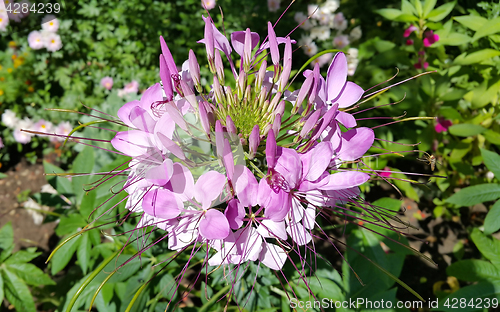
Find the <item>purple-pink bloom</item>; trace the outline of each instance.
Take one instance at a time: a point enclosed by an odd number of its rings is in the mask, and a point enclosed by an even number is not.
[[[107,76],[105,77],[103,77],[100,82],[101,86],[107,89],[107,90],[111,90],[113,85],[113,79],[111,77]]]
[[[425,37],[423,40],[424,47],[429,47],[434,43],[438,41],[439,41],[439,35],[435,34],[434,33],[432,30],[425,32]]]
[[[410,34],[418,29],[416,26],[412,25],[411,25],[406,29],[405,30],[403,36],[404,38],[405,36],[405,38],[410,36]]]
[[[448,120],[443,117],[438,117],[437,122],[437,123],[435,126],[435,131],[438,133],[444,132],[448,131],[448,128],[453,125],[453,122],[450,120]]]

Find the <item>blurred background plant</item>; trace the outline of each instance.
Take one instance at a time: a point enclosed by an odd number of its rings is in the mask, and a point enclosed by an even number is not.
[[[415,0],[374,1],[370,0],[314,1],[297,0],[277,25],[276,33],[286,35],[318,7],[315,14],[291,35],[305,51],[293,54],[297,69],[315,53],[334,48],[342,49],[355,58],[351,79],[365,89],[388,80],[399,71],[394,83],[427,71],[437,71],[392,88],[360,108],[376,108],[363,113],[363,118],[389,116],[389,120],[363,120],[363,127],[394,121],[393,116],[437,116],[435,121],[407,121],[376,129],[379,149],[372,152],[417,150],[405,157],[394,154],[382,155],[367,162],[373,169],[434,174],[449,177],[444,179],[391,173],[392,181],[400,192],[384,181],[371,181],[362,187],[365,197],[399,217],[398,210],[402,207],[417,239],[407,240],[390,231],[375,230],[386,236],[373,235],[369,224],[363,228],[337,220],[338,225],[324,230],[337,238],[346,261],[325,246],[318,251],[324,256],[308,283],[315,296],[339,301],[358,298],[373,300],[416,300],[414,295],[395,283],[391,276],[400,278],[424,298],[498,298],[500,206],[494,203],[499,197],[500,157],[497,153],[500,142],[498,109],[500,84],[500,4],[492,2]],[[45,109],[51,108],[88,113],[93,109],[115,116],[118,108],[127,102],[136,99],[145,88],[158,81],[159,34],[165,37],[176,60],[186,60],[190,48],[202,56],[205,47],[195,42],[203,37],[202,2],[220,29],[223,21],[227,33],[248,28],[265,35],[268,20],[276,21],[288,4],[283,1],[154,1],[79,0],[65,3],[72,8],[56,16],[61,49],[33,48],[26,28],[37,32],[32,37],[43,36],[44,27],[28,16],[19,21],[3,18],[0,22],[0,112],[2,116],[0,150],[1,172],[10,171],[21,158],[41,164],[49,174],[110,171],[126,161],[123,157],[70,142],[63,148],[61,139],[18,132],[22,127],[44,132],[69,133],[70,129],[94,121],[91,117]],[[144,239],[122,235],[135,228],[135,219],[116,225],[116,217],[125,210],[122,202],[95,229],[86,228],[89,221],[123,199],[122,194],[90,213],[109,197],[109,190],[121,180],[116,177],[93,191],[86,193],[95,178],[47,176],[53,191],[29,195],[38,205],[51,207],[43,222],[57,222],[55,234],[60,242],[74,236],[56,252],[47,268],[34,248],[12,254],[11,233],[2,216],[0,236],[0,298],[20,311],[83,309],[93,305],[100,311],[164,311],[168,301],[182,311],[221,311],[227,299],[249,311],[290,311],[289,298],[312,300],[293,267],[284,267],[288,285],[268,270],[251,265],[236,286],[232,297],[220,300],[228,290],[221,270],[198,278],[194,285],[186,282],[174,296],[176,278],[189,255],[182,255],[171,262],[164,262],[171,256],[160,243],[129,261],[140,249],[161,237],[154,231]],[[48,275],[29,267],[39,279],[35,281],[11,268],[17,256],[25,263],[33,260]],[[78,129],[77,136],[110,139],[115,133],[87,125]],[[439,264],[430,268],[403,245],[414,247]],[[200,259],[191,260],[185,281],[196,281]],[[384,140],[407,144],[421,143],[414,147],[390,144]],[[126,262],[124,266],[108,280],[108,274]],[[107,129],[118,130],[118,125],[106,124]],[[108,148],[108,144],[97,142],[96,147]],[[414,179],[417,185],[398,179]],[[376,262],[376,266],[353,250]],[[450,308],[442,305],[438,310],[445,311]],[[188,289],[191,295],[180,297]],[[224,10],[223,19],[217,6]],[[365,283],[363,287],[354,273]]]

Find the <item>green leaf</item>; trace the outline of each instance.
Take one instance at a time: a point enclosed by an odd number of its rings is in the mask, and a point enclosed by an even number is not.
[[[9,263],[7,266],[10,271],[16,274],[19,278],[23,279],[26,284],[37,286],[42,285],[54,285],[56,284],[48,275],[44,274],[42,270],[30,263]]]
[[[11,222],[10,221],[4,225],[0,230],[0,248],[2,249],[6,249],[13,245],[14,239],[13,234],[13,230]]]
[[[72,194],[73,192],[71,181],[67,178],[63,176],[47,176],[47,179],[50,184],[61,194]],[[46,161],[44,161],[43,164],[45,173],[50,174],[55,174],[64,173],[64,170]]]
[[[500,145],[500,134],[497,132],[493,130],[490,129],[488,130],[482,134],[488,142],[489,142],[496,145]]]
[[[499,230],[500,228],[500,201],[497,201],[490,210],[486,216],[484,223],[484,233],[488,235],[493,233]]]
[[[62,236],[68,234],[77,232],[77,229],[85,227],[88,223],[86,221],[83,216],[77,213],[73,213],[75,214],[72,214],[67,217],[61,217],[58,225],[55,231],[58,236]]]
[[[416,9],[416,10],[418,17],[422,17],[423,15],[423,13],[422,4],[420,0],[412,0],[413,4]]]
[[[423,10],[423,16],[425,19],[434,8],[436,4],[437,0],[426,0],[424,1]]]
[[[96,208],[95,203],[97,192],[95,191],[91,191],[85,194],[84,193],[81,203],[80,208],[80,212],[83,217],[88,218],[89,218],[92,211]]]
[[[35,304],[33,299],[28,288],[24,282],[13,273],[8,270],[7,268],[3,268],[2,273],[3,278],[5,286],[4,288],[5,294],[6,299],[15,307],[18,312],[36,312]]]
[[[457,46],[465,44],[470,42],[472,38],[465,34],[457,33],[451,33],[450,35],[446,36],[441,36],[440,32],[435,32],[442,37],[440,37],[439,41],[433,44],[433,48],[442,45],[453,46]]]
[[[89,234],[90,233],[86,232],[81,235],[81,241],[77,249],[77,258],[84,274],[86,274],[88,269],[88,265],[90,260],[91,248],[91,243],[89,238]]]
[[[65,244],[56,252],[51,261],[52,266],[51,267],[51,274],[54,275],[60,271],[68,264],[72,257],[80,241],[80,236],[76,237],[77,238],[72,239]]]
[[[454,17],[454,19],[464,26],[469,28],[475,31],[478,31],[488,20],[485,18],[480,16],[474,15],[465,15],[467,16],[462,16]]]
[[[396,19],[399,15],[403,14],[403,12],[399,10],[395,9],[386,8],[384,9],[375,10],[377,11],[375,12],[381,15],[385,18],[391,20],[396,20]]]
[[[395,20],[395,21],[406,22],[414,22],[418,21],[418,18],[416,16],[408,14],[400,14]]]
[[[495,279],[500,280],[500,270],[489,262],[481,260],[475,259],[468,259],[453,263],[446,269],[446,273],[451,276],[454,276],[458,279],[463,281],[474,282],[482,280],[490,280]]]
[[[387,197],[385,197],[377,200],[372,203],[373,206],[376,206],[381,207],[383,212],[392,215],[396,215],[399,210],[400,210],[402,203],[400,200],[395,199]]]
[[[437,311],[454,312],[458,311],[463,312],[474,311],[478,311],[477,307],[467,305],[472,299],[472,302],[477,303],[479,298],[492,298],[497,296],[500,292],[500,281],[481,281],[476,284],[468,286],[461,288],[455,292],[444,298],[439,298],[439,307],[436,309],[432,309],[432,311]],[[458,310],[456,305],[453,305],[454,302],[464,302],[466,303],[463,307],[459,305]],[[484,307],[485,300],[482,300],[483,306]],[[449,305],[445,306],[446,302]]]
[[[402,0],[402,2],[401,9],[404,14],[413,15],[417,15],[417,13],[415,7],[407,0]]]
[[[500,51],[499,51],[492,49],[484,49],[471,53],[464,57],[458,57],[454,60],[454,64],[461,65],[468,65],[482,62],[496,56],[500,55]]]
[[[86,146],[78,155],[73,163],[73,167],[72,169],[73,173],[83,173],[81,174],[91,173],[95,163],[94,158],[94,150],[91,146]],[[85,193],[84,188],[88,188],[87,184],[89,181],[89,175],[74,177],[72,179],[73,189],[75,194],[77,198],[77,203],[80,203]]]
[[[491,261],[497,268],[500,268],[500,241],[494,238],[488,237],[481,232],[478,228],[474,228],[470,236],[476,246],[484,257]]]
[[[486,150],[481,148],[481,154],[483,158],[483,160],[486,166],[489,170],[493,172],[496,177],[500,177],[500,155],[494,152]]]
[[[475,41],[485,36],[499,32],[500,32],[500,17],[493,18],[495,19],[490,20],[484,24],[483,24],[481,28],[477,30],[473,37],[473,41]]]
[[[471,108],[474,109],[482,108],[483,107],[490,103],[496,104],[498,98],[498,94],[500,90],[500,78],[495,81],[490,81],[486,80],[479,86],[473,90],[471,95],[466,95],[472,97],[471,104]]]
[[[456,3],[455,0],[454,2],[450,2],[440,6],[434,9],[427,15],[427,19],[431,21],[436,22],[443,20],[453,9]]]
[[[446,202],[457,205],[460,207],[467,206],[471,206],[480,203],[488,201],[497,200],[500,196],[500,184],[481,184],[464,188],[454,194],[446,200]]]
[[[473,136],[481,133],[487,130],[483,127],[479,125],[463,123],[464,124],[459,124],[450,126],[448,130],[451,134],[458,136],[464,137]]]
[[[6,264],[15,263],[24,263],[28,262],[42,254],[42,252],[31,252],[22,250],[15,253],[5,261]]]
[[[2,303],[4,298],[4,284],[2,275],[0,272],[0,303]]]

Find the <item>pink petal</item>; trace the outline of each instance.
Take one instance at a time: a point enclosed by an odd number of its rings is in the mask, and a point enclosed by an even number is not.
[[[326,81],[327,99],[331,101],[332,100],[337,98],[341,91],[343,89],[347,79],[347,61],[344,53],[338,52],[335,56],[329,68],[328,68]]]
[[[130,115],[130,111],[135,107],[141,106],[140,105],[140,101],[136,100],[129,102],[124,105],[118,110],[117,115],[126,125],[132,128],[135,128],[129,117]]]
[[[288,256],[284,249],[274,244],[266,243],[263,247],[259,258],[260,262],[273,270],[281,270]]]
[[[236,31],[231,34],[231,42],[235,52],[239,54],[237,55],[243,56],[244,49],[245,35],[245,31]],[[253,50],[257,45],[260,39],[260,37],[257,33],[253,32],[251,32],[251,49]]]
[[[161,165],[152,168],[146,171],[145,177],[146,181],[155,185],[162,186],[166,184],[171,178],[173,174],[173,161],[167,158]]]
[[[198,178],[194,188],[195,192],[194,196],[196,200],[202,204],[202,208],[205,209],[209,208],[211,204],[215,199],[219,197],[222,192],[223,188],[226,183],[226,176],[218,172],[214,171],[208,171]]]
[[[262,237],[269,238],[278,238],[284,240],[288,239],[287,238],[286,228],[285,225],[285,221],[281,221],[277,222],[268,219],[262,220],[261,224],[257,227],[257,230]]]
[[[235,189],[237,195],[240,202],[244,207],[248,207],[257,205],[257,196],[254,195],[257,194],[259,186],[257,181],[255,177],[251,171],[247,167],[243,165],[236,165],[235,167],[233,185]]]
[[[289,211],[291,206],[291,198],[288,193],[285,192],[280,189],[276,192],[272,190],[265,179],[261,179],[260,184],[259,182],[258,201],[259,205],[265,208],[265,217],[271,220],[276,221],[282,221],[285,217]]]
[[[147,89],[142,95],[141,100],[141,107],[149,112],[151,112],[151,105],[156,102],[161,101],[163,101],[163,93],[161,85],[157,83]]]
[[[201,220],[199,224],[199,231],[202,236],[208,240],[217,239],[224,239],[229,235],[230,229],[229,223],[224,214],[219,211],[215,209],[210,209],[204,213],[204,219]]]
[[[231,228],[231,229],[236,230],[240,228],[243,223],[243,218],[245,217],[246,213],[244,207],[239,201],[238,199],[231,199],[228,203],[228,205],[224,213],[228,221]]]
[[[341,190],[351,188],[355,186],[358,186],[366,182],[370,177],[367,173],[352,171],[346,172],[340,172],[330,175],[329,182],[325,185],[320,188],[326,190]]]
[[[194,195],[194,180],[192,175],[189,169],[183,165],[179,163],[173,163],[173,173],[170,180],[165,186],[165,188],[170,190],[175,193],[179,195],[181,199],[186,200],[190,200]]]
[[[130,112],[129,118],[131,123],[138,129],[149,133],[153,133],[154,132],[154,128],[156,124],[155,120],[151,117],[147,111],[142,108],[138,106],[132,108]]]
[[[374,133],[372,129],[364,127],[352,129],[345,132],[341,134],[341,141],[342,139],[341,148],[339,154],[339,158],[344,161],[349,161],[357,159],[364,155],[373,144],[374,140]]]
[[[331,142],[321,142],[309,151],[301,156],[303,175],[303,180],[315,181],[324,173],[330,162],[334,152],[332,146]]]
[[[128,131],[118,132],[115,136],[111,141],[112,146],[119,151],[129,156],[135,157],[140,156],[147,153],[149,147],[151,147],[150,137],[148,133],[142,131],[136,130],[130,130]]]
[[[347,128],[352,128],[356,126],[357,125],[356,120],[353,115],[350,114],[342,111],[339,111],[336,117],[334,118],[338,121],[344,126]]]
[[[331,101],[333,102],[331,103],[338,103],[340,108],[344,108],[352,106],[354,104],[360,99],[364,92],[364,90],[356,84],[352,82],[348,81],[340,92],[340,96],[336,99]]]
[[[182,201],[173,193],[167,190],[157,189],[147,192],[145,196],[142,203],[142,207],[145,213],[152,216],[163,219],[169,220],[177,217],[180,213],[183,206]]]

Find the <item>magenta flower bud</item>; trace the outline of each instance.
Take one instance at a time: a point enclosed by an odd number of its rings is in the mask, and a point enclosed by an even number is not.
[[[321,110],[317,110],[313,113],[312,113],[304,124],[299,134],[300,139],[301,138],[304,138],[312,129],[316,124],[320,116],[321,112]]]
[[[416,26],[412,25],[404,31],[404,35],[403,35],[405,38],[410,36],[410,34],[414,31],[418,29]]]
[[[276,109],[275,110],[275,114],[280,114],[282,117],[285,109],[285,107],[286,105],[284,100],[282,100],[278,105]]]
[[[312,103],[314,102],[316,97],[318,94],[320,86],[320,78],[319,80],[320,74],[320,69],[319,64],[316,63],[314,68],[313,71],[314,83],[313,81],[312,89],[309,95],[308,102],[308,103]]]
[[[163,37],[161,35],[160,37],[160,42],[162,53],[164,57],[170,73],[170,75],[177,75],[178,73],[177,67],[165,41]]]
[[[281,126],[281,114],[276,114],[274,119],[272,127],[272,131],[270,132],[274,132],[275,137],[277,137],[279,132],[279,130]]]
[[[223,154],[224,139],[224,135],[222,125],[218,119],[215,124],[216,147],[216,152],[219,158],[222,158]]]
[[[209,137],[211,128],[210,127],[210,123],[206,108],[205,107],[206,103],[205,102],[201,102],[199,106],[199,110],[200,120],[203,128]]]
[[[226,127],[228,132],[233,134],[237,134],[237,129],[234,123],[229,115],[227,115],[226,120]]]
[[[287,84],[290,76],[291,70],[292,62],[291,58],[292,54],[291,40],[289,36],[285,39],[287,40],[285,45],[284,56],[284,60],[283,71],[280,76],[279,86],[278,87],[278,91],[283,91]]]
[[[214,76],[213,79],[213,88],[215,96],[216,101],[219,103],[225,103],[225,99],[223,90],[217,77],[218,76]]]
[[[292,111],[292,114],[296,113],[299,108],[301,107],[302,103],[304,100],[308,95],[314,80],[314,76],[313,74],[309,74],[302,85],[300,89],[296,100],[295,105]]]
[[[219,80],[221,84],[224,84],[225,75],[224,74],[224,69],[222,59],[219,50],[215,50],[215,69]]]
[[[240,71],[240,73],[238,77],[237,85],[237,89],[238,97],[241,98],[243,97],[244,92],[246,88],[247,79],[247,75],[245,71]]]
[[[245,32],[244,50],[243,53],[243,67],[246,73],[249,69],[251,64],[252,48],[252,41],[251,32],[249,28],[247,28]]]
[[[189,59],[189,71],[195,85],[197,89],[201,89],[200,82],[200,67],[196,57],[192,49],[190,49],[189,54],[188,61]]]
[[[250,159],[253,159],[255,157],[258,147],[260,144],[260,135],[259,126],[257,125],[255,125],[252,130],[249,137],[249,155]]]
[[[406,41],[406,45],[413,45],[414,43],[415,42],[411,39],[409,39]]]
[[[276,159],[277,145],[275,137],[274,131],[269,131],[267,136],[266,147],[265,154],[266,152],[266,159],[268,167],[269,168],[273,169],[275,167],[276,163]]]
[[[268,36],[270,51],[272,61],[275,66],[277,66],[279,62],[280,57],[276,35],[272,25],[271,22],[268,22]]]
[[[267,67],[267,63],[264,59],[261,64],[257,75],[255,81],[255,86],[257,90],[260,90],[262,86],[265,76]]]
[[[196,110],[198,109],[198,103],[195,95],[191,87],[189,87],[183,79],[182,81],[181,79],[180,84],[183,94],[183,98],[184,96],[189,103],[190,103],[192,107]]]
[[[160,76],[166,96],[166,101],[171,101],[173,98],[173,89],[170,71],[166,62],[164,55],[163,54],[159,56],[160,62]]]
[[[214,55],[215,45],[214,40],[213,29],[211,21],[209,18],[205,19],[204,37],[207,55],[210,67],[210,69],[214,74],[215,72],[214,63]]]

